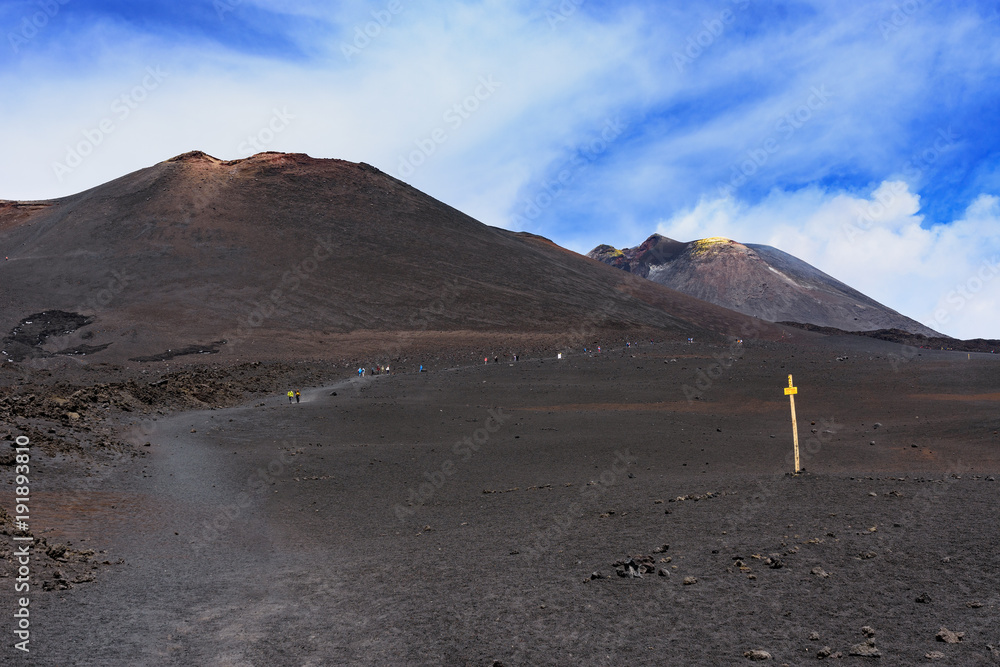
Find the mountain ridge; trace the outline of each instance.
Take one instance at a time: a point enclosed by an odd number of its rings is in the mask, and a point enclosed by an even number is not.
[[[772,246],[740,243],[724,237],[712,237],[683,243],[654,233],[637,247],[620,249],[602,243],[587,254],[591,258],[706,301],[772,322],[795,322],[850,331],[897,329],[933,337],[945,336],[905,316],[799,259]]]
[[[0,263],[0,331],[11,331],[29,315],[53,311],[84,314],[94,320],[79,332],[47,338],[44,349],[52,351],[113,343],[92,357],[97,360],[144,357],[225,339],[220,355],[236,349],[258,355],[331,355],[332,339],[341,345],[443,331],[456,340],[487,334],[578,332],[569,339],[586,338],[580,331],[650,329],[674,337],[732,337],[750,329],[775,340],[788,333],[775,325],[760,327],[753,319],[596,263],[540,237],[490,227],[367,164],[271,152],[227,162],[193,150],[71,196],[42,202],[0,202],[0,246],[8,260]]]

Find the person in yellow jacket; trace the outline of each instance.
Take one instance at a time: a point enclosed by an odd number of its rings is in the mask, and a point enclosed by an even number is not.
[[[300,402],[300,393],[297,389],[295,392],[295,402],[298,403]]]
[[[292,402],[294,397],[294,393],[291,389],[287,392],[287,396],[291,405]]]

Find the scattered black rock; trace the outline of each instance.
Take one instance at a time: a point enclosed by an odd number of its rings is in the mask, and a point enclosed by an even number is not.
[[[769,652],[759,649],[744,651],[744,657],[750,660],[757,661],[768,660],[772,659],[772,655]]]
[[[66,561],[67,546],[62,544],[55,544],[53,545],[49,545],[45,551],[46,555],[55,560]],[[56,573],[58,576],[59,572],[57,569]]]
[[[219,352],[219,346],[226,344],[226,340],[220,340],[206,345],[190,345],[186,347],[177,349],[171,349],[158,354],[141,357],[130,358],[129,361],[142,362],[150,362],[171,360],[177,357],[198,354],[215,354]]]
[[[655,560],[650,556],[636,556],[616,561],[613,565],[619,577],[634,578],[641,578],[644,573],[654,573],[656,569]]]
[[[942,626],[935,637],[937,641],[952,644],[954,644],[962,642],[964,637],[965,632],[953,632]]]
[[[668,499],[668,502],[700,501],[701,500],[717,497],[721,495],[726,495],[726,492],[719,493],[711,492],[707,492],[704,494],[690,494],[679,496],[675,498]]]
[[[926,604],[931,602],[931,597],[927,593],[923,593],[916,598],[915,597],[915,602],[920,603]]]
[[[878,658],[882,656],[873,639],[869,639],[864,642],[852,646],[849,650],[849,655],[863,657],[873,657]]]
[[[853,656],[881,658],[881,654],[876,645],[874,637],[876,633],[875,629],[870,626],[865,626],[861,628],[862,634],[866,637],[866,641],[853,645],[849,650],[849,655]]]
[[[77,355],[91,353],[105,349],[110,343],[96,346],[82,345],[57,352],[46,352],[41,348],[49,337],[70,334],[94,322],[93,317],[60,310],[48,310],[25,317],[2,340],[3,353],[12,361],[19,362],[29,358],[47,357],[59,354]]]

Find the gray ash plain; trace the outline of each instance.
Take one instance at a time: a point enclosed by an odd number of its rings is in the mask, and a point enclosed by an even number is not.
[[[188,665],[452,664],[457,665],[724,665],[749,663],[752,650],[770,653],[769,664],[806,665],[825,652],[849,665],[873,660],[850,654],[874,645],[882,665],[917,665],[933,652],[939,664],[988,665],[1000,662],[1000,539],[996,530],[1000,466],[999,367],[996,356],[924,350],[904,361],[896,344],[844,336],[793,344],[748,342],[744,345],[664,343],[602,346],[602,353],[486,364],[462,354],[428,371],[357,378],[342,369],[312,367],[301,404],[287,404],[288,376],[275,377],[242,404],[198,410],[119,414],[116,430],[124,456],[73,450],[38,456],[36,534],[76,550],[93,549],[111,564],[94,569],[94,579],[60,590],[33,592],[31,664]],[[805,474],[790,476],[791,429],[784,387],[793,372]],[[619,576],[615,563],[644,557],[655,566],[641,577]],[[963,634],[958,644],[936,639],[942,628]]]

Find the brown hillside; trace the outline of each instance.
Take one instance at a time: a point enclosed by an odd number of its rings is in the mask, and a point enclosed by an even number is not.
[[[0,327],[7,333],[34,314],[57,310],[94,318],[75,333],[51,332],[37,347],[47,351],[88,349],[95,360],[120,360],[223,341],[215,349],[253,356],[337,354],[333,347],[432,331],[450,332],[456,338],[501,334],[588,332],[593,329],[653,328],[672,336],[720,334],[780,337],[781,330],[605,266],[537,237],[489,227],[368,165],[290,154],[264,153],[239,161],[224,161],[193,151],[72,196],[48,202],[3,202],[0,206],[0,246],[7,259],[0,266]]]

